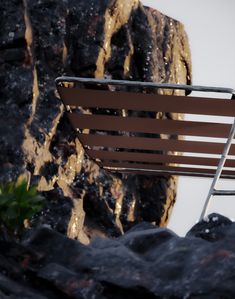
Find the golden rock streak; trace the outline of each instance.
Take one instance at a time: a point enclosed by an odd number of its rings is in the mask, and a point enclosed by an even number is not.
[[[159,226],[162,227],[166,226],[169,220],[176,198],[176,195],[174,191],[175,190],[177,189],[178,181],[178,177],[176,176],[172,176],[168,181],[168,185],[166,197],[166,201],[164,207],[164,212],[161,218],[161,220]]]
[[[24,17],[26,29],[25,32],[25,38],[27,45],[27,53],[30,58],[29,60],[30,64],[30,67],[32,67],[33,63],[33,53],[32,49],[33,39],[33,32],[31,23],[29,18],[27,5],[27,1],[25,0],[23,0],[24,8]],[[30,125],[33,119],[36,109],[37,102],[39,94],[38,80],[37,75],[37,71],[35,65],[33,67],[33,92],[32,105],[32,109],[31,116],[27,125]]]
[[[23,151],[27,156],[29,161],[32,162],[32,157],[34,156],[35,152],[34,152],[36,145],[30,133],[29,128],[34,118],[35,113],[38,99],[39,95],[39,91],[37,75],[37,71],[33,61],[33,53],[32,49],[33,39],[33,32],[31,23],[29,17],[28,12],[27,1],[23,0],[24,10],[24,17],[26,29],[25,32],[25,38],[27,46],[27,52],[28,58],[26,67],[32,68],[33,76],[32,95],[31,113],[29,118],[26,124],[25,123],[25,128],[24,132],[25,132],[24,140],[22,145],[22,149]]]
[[[103,43],[103,45],[100,50],[96,64],[96,68],[95,75],[96,78],[104,78],[104,70],[105,64],[111,56],[111,38],[122,26],[128,22],[131,13],[133,9],[138,7],[139,0],[117,0],[113,5],[114,8],[111,10],[109,7],[106,11],[105,16],[105,23],[104,27],[105,37]]]
[[[39,175],[41,167],[46,162],[52,161],[52,156],[49,150],[50,145],[50,141],[52,137],[56,132],[57,125],[61,116],[63,112],[62,104],[60,111],[54,120],[54,124],[55,124],[50,133],[46,138],[45,142],[43,147],[38,146],[36,140],[32,137],[29,129],[34,119],[39,96],[39,91],[37,71],[33,58],[33,31],[28,12],[27,1],[23,0],[24,8],[24,16],[26,29],[25,32],[25,38],[27,45],[27,54],[30,59],[27,60],[28,64],[26,67],[32,68],[33,76],[32,92],[33,96],[32,97],[31,114],[25,126],[25,135],[22,147],[23,150],[26,155],[29,162],[33,163],[34,167],[34,175]],[[46,182],[42,181],[39,182],[38,189],[41,190],[49,190],[53,187],[48,187]],[[54,181],[50,183],[53,185]],[[36,158],[34,157],[36,153]]]
[[[128,54],[125,59],[124,64],[124,74],[125,76],[128,75],[128,74],[130,70],[130,65],[131,59],[134,53],[134,48],[133,44],[131,40],[130,34],[128,32],[128,38],[130,49]]]
[[[67,59],[68,55],[68,50],[64,42],[63,45],[63,50],[62,59],[64,67],[66,64]]]

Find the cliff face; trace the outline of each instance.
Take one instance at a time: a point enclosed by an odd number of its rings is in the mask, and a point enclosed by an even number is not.
[[[161,177],[132,176],[116,177],[102,171],[84,156],[82,148],[67,119],[63,114],[63,107],[55,90],[54,80],[57,76],[64,75],[87,77],[104,77],[145,81],[180,83],[191,83],[191,74],[190,53],[186,36],[182,24],[152,9],[145,7],[137,0],[103,0],[95,1],[89,0],[71,1],[33,0],[15,0],[10,2],[1,0],[0,7],[0,121],[0,181],[12,181],[20,174],[26,172],[31,175],[31,183],[37,183],[39,191],[43,191],[48,201],[47,207],[40,217],[40,221],[48,223],[61,232],[66,233],[73,238],[78,238],[84,242],[88,242],[87,236],[94,234],[118,235],[132,223],[142,220],[154,222],[161,225],[166,224],[176,196],[176,180],[173,176],[168,179]],[[153,117],[162,118],[177,118],[181,116],[157,112]]]

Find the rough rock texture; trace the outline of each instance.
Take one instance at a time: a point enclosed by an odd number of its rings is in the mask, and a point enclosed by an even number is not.
[[[78,238],[86,244],[93,234],[119,235],[134,223],[144,220],[163,225],[167,223],[170,211],[175,200],[176,179],[138,176],[125,176],[115,177],[102,171],[84,156],[81,146],[67,119],[63,114],[63,108],[55,90],[54,79],[62,74],[89,77],[110,77],[116,79],[124,79],[161,82],[190,83],[191,73],[190,57],[187,39],[182,24],[154,10],[145,7],[137,0],[79,0],[57,0],[14,0],[0,2],[0,129],[0,181],[11,181],[24,171],[31,173],[31,183],[36,183],[48,200],[48,205],[40,217],[41,223],[50,223],[53,228],[73,238]],[[157,113],[151,117],[180,117],[177,115]]]
[[[197,224],[209,234],[211,229],[215,231],[220,225],[220,236],[206,240],[193,235],[194,227],[191,231],[190,236],[183,238],[164,228],[158,228],[148,223],[141,223],[134,227],[124,235],[116,239],[96,238],[88,247],[82,244],[48,228],[41,228],[33,231],[27,236],[22,244],[0,241],[0,299],[12,298],[16,299],[31,298],[65,299],[69,298],[88,299],[144,299],[180,299],[184,298],[191,299],[233,299],[235,295],[234,275],[235,267],[235,223],[218,214],[209,216],[208,221]]]

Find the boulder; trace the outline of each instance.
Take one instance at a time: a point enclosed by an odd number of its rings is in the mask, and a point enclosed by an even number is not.
[[[201,221],[193,226],[187,234],[187,236],[193,236],[201,238],[213,242],[211,241],[216,241],[220,239],[223,239],[224,235],[224,229],[226,226],[230,226],[233,222],[231,220],[224,216],[216,213],[213,213],[208,216],[207,216]]]
[[[161,226],[166,225],[173,205],[175,201],[177,180],[173,177],[167,178],[163,177],[132,175],[115,176],[103,171],[85,156],[81,145],[67,118],[63,113],[64,109],[57,94],[54,81],[56,77],[63,75],[87,77],[122,79],[171,83],[191,83],[191,69],[190,54],[187,37],[182,24],[175,20],[162,14],[156,10],[145,7],[137,0],[107,0],[103,1],[83,0],[57,0],[16,0],[0,2],[0,18],[3,25],[0,31],[0,79],[1,83],[0,94],[0,182],[14,181],[22,172],[31,176],[31,184],[37,184],[39,191],[44,192],[48,205],[38,219],[40,224],[48,223],[54,228],[86,243],[95,235],[118,236],[135,224],[141,221],[149,221]],[[157,112],[150,117],[179,118],[179,115]],[[59,194],[57,200],[51,192]],[[64,212],[60,214],[60,205]]]
[[[88,245],[83,245],[79,241],[73,240],[47,227],[43,227],[30,231],[25,237],[22,244],[4,241],[0,241],[0,292],[1,298],[45,298],[52,299],[56,298],[103,299],[143,298],[158,299],[180,299],[185,298],[194,299],[198,298],[233,299],[235,295],[234,275],[235,267],[235,222],[220,227],[220,238],[208,240],[190,235],[181,238],[171,231],[165,228],[148,227],[144,224],[139,224],[121,237],[111,239],[98,237]],[[210,228],[216,230],[216,221],[212,221]],[[210,215],[209,220],[216,216]],[[204,225],[203,221],[197,225]]]

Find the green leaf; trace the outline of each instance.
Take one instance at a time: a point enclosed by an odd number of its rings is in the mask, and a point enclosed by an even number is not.
[[[2,221],[9,231],[17,232],[20,233],[24,228],[24,220],[32,217],[42,209],[44,202],[44,198],[38,194],[36,186],[28,188],[28,183],[24,178],[20,178],[16,183],[10,183],[0,186],[0,222]]]
[[[4,205],[8,204],[11,199],[10,197],[2,196],[0,196],[0,209],[1,207],[2,206],[6,206]]]

